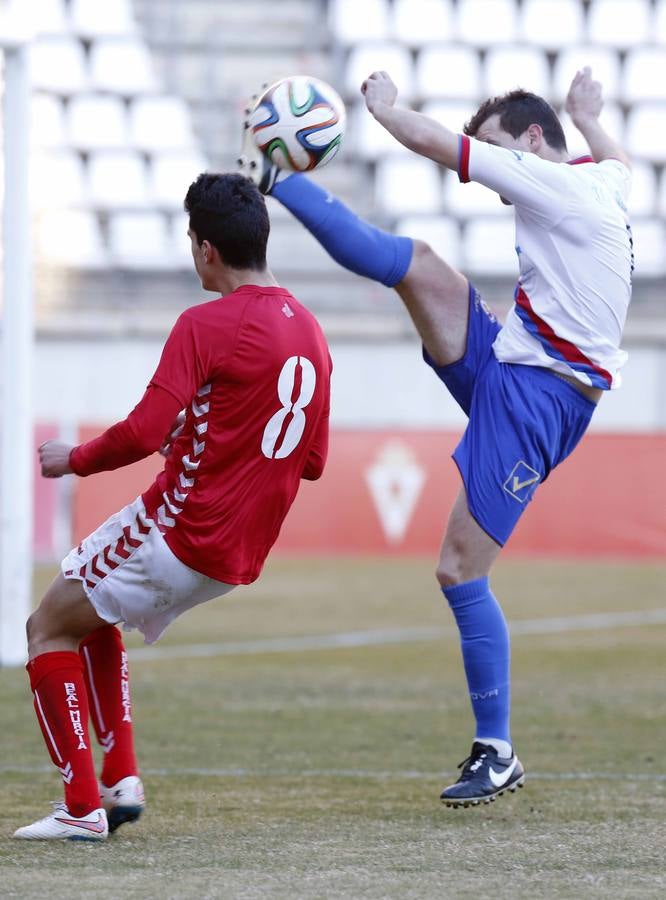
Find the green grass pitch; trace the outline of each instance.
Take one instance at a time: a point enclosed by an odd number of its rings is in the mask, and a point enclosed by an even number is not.
[[[148,807],[139,823],[122,827],[105,845],[22,843],[8,839],[15,828],[47,813],[47,802],[62,795],[59,777],[50,766],[31,707],[27,679],[23,670],[0,670],[2,812],[0,834],[0,898],[9,898],[254,898],[550,898],[634,898],[666,896],[666,764],[664,760],[664,623],[577,628],[570,617],[666,608],[666,564],[503,562],[492,580],[510,621],[562,618],[564,628],[515,636],[513,643],[514,741],[528,774],[525,789],[482,808],[450,810],[437,797],[469,750],[472,728],[453,620],[435,586],[433,561],[388,559],[272,560],[259,583],[195,610],[176,623],[158,645],[172,648],[386,629],[423,629],[422,639],[355,647],[133,660],[132,669],[135,721]],[[41,591],[52,573],[39,571],[36,590]],[[140,649],[140,640],[132,634],[127,646]]]

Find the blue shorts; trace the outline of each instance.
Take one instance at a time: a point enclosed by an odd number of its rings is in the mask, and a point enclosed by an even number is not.
[[[468,333],[464,357],[450,365],[438,367],[424,350],[425,361],[431,366],[468,417],[468,425],[453,455],[462,477],[471,514],[485,532],[501,545],[506,542],[539,484],[545,480],[552,469],[570,454],[583,436],[596,406],[571,384],[542,368],[499,362],[492,351],[492,345],[501,327],[474,287],[470,284]]]

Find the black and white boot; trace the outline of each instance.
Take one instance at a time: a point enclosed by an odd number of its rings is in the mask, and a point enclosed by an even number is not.
[[[278,177],[281,173],[278,167],[269,161],[259,149],[254,141],[250,122],[250,118],[257,105],[257,95],[253,95],[251,104],[245,111],[245,119],[243,123],[243,132],[241,152],[237,160],[238,169],[241,174],[251,179],[257,186],[262,194],[269,195]]]
[[[507,790],[513,793],[518,788],[523,786],[525,779],[525,773],[522,765],[514,752],[510,758],[502,758],[494,747],[474,741],[469,757],[458,765],[462,770],[460,777],[456,783],[444,789],[440,798],[446,805],[454,808],[473,806],[493,801]]]

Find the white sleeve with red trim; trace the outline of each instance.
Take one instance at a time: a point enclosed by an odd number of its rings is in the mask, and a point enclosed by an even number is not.
[[[567,199],[571,186],[566,166],[545,160],[532,153],[502,148],[460,134],[458,175],[461,182],[475,181],[485,185],[519,208],[523,214],[527,214],[544,227],[553,227],[564,217],[568,208]]]

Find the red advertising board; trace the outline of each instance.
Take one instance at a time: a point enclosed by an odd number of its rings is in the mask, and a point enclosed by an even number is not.
[[[304,483],[279,537],[276,553],[437,554],[451,504],[461,486],[458,472],[450,457],[460,435],[451,432],[379,430],[375,431],[337,430],[332,433],[329,462],[321,481]],[[666,478],[662,475],[666,454],[666,434],[591,434],[537,491],[535,501],[529,505],[505,552],[512,555],[666,557]],[[158,455],[127,468],[76,481],[73,536],[78,540],[146,488],[162,463]],[[81,430],[81,441],[100,433],[98,428]]]

